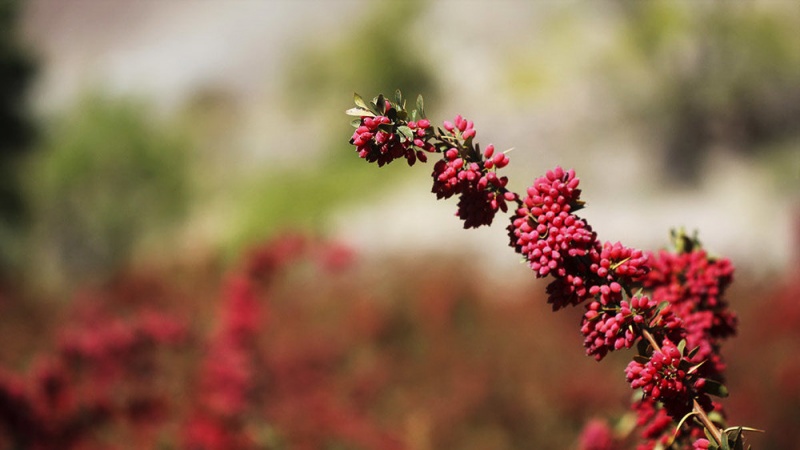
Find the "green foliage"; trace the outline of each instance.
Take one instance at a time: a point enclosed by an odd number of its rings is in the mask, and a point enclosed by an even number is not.
[[[405,92],[425,92],[430,97],[435,96],[435,80],[430,68],[424,61],[425,53],[423,43],[414,42],[413,35],[406,29],[424,9],[424,3],[419,1],[395,2],[373,2],[372,10],[363,16],[344,38],[324,41],[299,51],[288,72],[287,83],[293,104],[305,108],[323,101],[333,102],[339,100],[342,89],[361,92],[393,92],[399,85]]]
[[[275,170],[265,173],[259,172],[256,180],[245,179],[240,181],[239,186],[231,193],[236,219],[225,244],[227,254],[234,255],[247,246],[258,242],[277,231],[285,229],[303,229],[323,234],[331,213],[344,206],[370,198],[380,198],[390,186],[400,178],[409,176],[403,167],[387,167],[380,171],[363,170],[364,161],[354,156],[353,147],[343,141],[336,151],[321,159],[318,164],[285,170]]]
[[[622,36],[623,47],[630,60],[621,66],[622,77],[628,77],[627,72],[639,74],[647,85],[643,96],[633,101],[635,114],[644,120],[647,128],[661,133],[668,172],[680,181],[695,182],[702,172],[704,155],[713,144],[723,144],[728,148],[750,153],[758,151],[767,145],[797,135],[796,123],[800,118],[800,84],[800,41],[796,37],[800,21],[798,10],[785,4],[760,5],[749,3],[719,5],[660,2],[626,3]],[[630,80],[618,83],[626,98],[631,98],[631,84]]]
[[[18,166],[21,156],[31,148],[34,126],[26,110],[26,93],[35,73],[35,65],[33,59],[20,44],[16,34],[19,2],[12,0],[0,0],[0,273],[17,263],[21,249],[19,243],[19,236],[25,227],[27,212],[19,187]]]
[[[142,105],[130,100],[114,100],[92,94],[57,120],[46,137],[41,154],[32,162],[28,180],[37,224],[35,237],[45,260],[55,262],[50,269],[58,274],[79,278],[89,274],[108,274],[126,263],[138,244],[151,232],[179,217],[186,211],[187,202],[186,143],[176,133],[152,123],[149,111]]]

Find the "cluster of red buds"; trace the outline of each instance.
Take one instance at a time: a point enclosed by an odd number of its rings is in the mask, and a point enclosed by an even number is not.
[[[346,113],[358,117],[352,124],[357,128],[351,140],[360,157],[380,165],[405,156],[411,166],[416,160],[427,161],[427,154],[440,154],[440,159],[434,164],[432,192],[441,200],[459,195],[458,213],[466,229],[491,224],[498,211],[507,212],[509,203],[516,204],[507,229],[511,247],[522,256],[537,277],[551,279],[546,291],[553,310],[585,304],[581,327],[587,354],[599,360],[612,351],[636,347],[636,355],[626,369],[626,379],[640,394],[633,405],[639,427],[643,429],[641,449],[689,447],[727,450],[742,447],[742,427],[723,429],[724,421],[720,405],[711,401],[710,395],[722,397],[728,394],[722,384],[724,367],[719,353],[721,341],[735,333],[736,316],[728,310],[722,295],[732,279],[732,266],[728,260],[712,258],[700,248],[699,242],[681,232],[673,234],[674,250],[651,254],[616,243],[602,242],[587,221],[575,214],[584,207],[575,171],[556,167],[534,181],[523,197],[507,189],[508,177],[499,177],[495,171],[508,165],[508,157],[489,144],[483,153],[474,141],[476,133],[473,123],[457,115],[454,121],[444,121],[442,128],[433,128],[425,117],[421,97],[416,101],[417,109],[408,113],[399,90],[392,105],[381,94],[368,105],[356,94],[356,106]]]
[[[438,154],[442,157],[434,164],[432,192],[441,200],[457,195],[459,199],[456,215],[463,220],[465,228],[475,228],[491,224],[498,211],[508,212],[508,202],[518,202],[518,196],[506,188],[508,177],[497,175],[497,170],[506,166],[510,160],[504,152],[496,152],[494,146],[489,144],[483,152],[473,141],[476,134],[473,123],[459,115],[452,121],[445,121],[442,127],[433,128],[424,114],[422,98],[418,98],[415,109],[409,113],[401,93],[397,91],[394,104],[380,95],[368,105],[359,95],[355,95],[355,107],[346,112],[359,118],[352,121],[356,129],[349,143],[355,146],[360,157],[382,166],[404,156],[410,166],[417,161],[427,162],[428,154]]]

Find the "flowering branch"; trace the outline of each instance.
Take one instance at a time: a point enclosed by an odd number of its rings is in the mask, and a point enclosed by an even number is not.
[[[356,127],[350,141],[361,158],[382,166],[403,158],[410,166],[434,156],[432,191],[440,200],[458,196],[457,213],[466,229],[491,224],[497,212],[512,212],[507,230],[510,246],[523,257],[537,278],[550,278],[546,291],[553,310],[584,304],[585,309],[580,328],[587,354],[600,361],[610,352],[636,346],[637,352],[625,370],[627,381],[643,395],[633,403],[645,443],[641,448],[655,448],[738,449],[743,447],[742,427],[720,431],[724,423],[721,406],[708,396],[726,397],[723,381],[724,364],[719,353],[722,340],[736,333],[736,316],[728,310],[723,293],[732,280],[733,267],[728,260],[711,257],[702,249],[698,240],[681,232],[673,232],[673,252],[646,253],[615,242],[601,242],[590,225],[575,213],[586,205],[580,198],[579,180],[574,171],[556,167],[534,181],[523,196],[508,189],[508,178],[497,173],[509,164],[508,156],[490,144],[481,152],[473,123],[460,116],[435,128],[425,115],[422,97],[418,97],[415,109],[408,111],[402,94],[397,90],[393,103],[380,94],[368,103],[355,94],[355,107],[347,111]]]

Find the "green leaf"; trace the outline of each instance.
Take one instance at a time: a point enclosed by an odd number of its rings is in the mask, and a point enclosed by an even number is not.
[[[358,128],[361,124],[361,120],[360,118],[356,118],[351,121],[351,125],[355,128]]]
[[[669,304],[669,302],[667,301],[662,301],[657,307],[655,311],[655,315],[657,315],[661,313]]]
[[[686,359],[691,359],[696,355],[700,348],[701,347],[697,346],[689,351],[686,356]]]
[[[356,108],[351,108],[345,111],[346,114],[352,116],[362,117],[366,116],[373,117],[376,115],[371,111],[366,109],[364,109],[358,107],[354,107]]]
[[[725,433],[728,437],[730,443],[731,443],[733,450],[744,450],[743,445],[743,439],[741,439],[741,433],[742,429],[740,427],[733,430],[729,431]]]
[[[718,411],[714,410],[715,411],[711,411],[707,414],[709,418],[712,422],[719,423],[724,423],[725,419],[722,414]]]
[[[716,439],[712,433],[711,432],[711,431],[704,427],[703,426],[703,430],[707,440],[712,444],[713,448],[717,449],[718,447],[714,444],[716,443]]]
[[[727,389],[723,384],[718,381],[710,379],[706,379],[705,385],[703,388],[704,392],[722,398],[728,397],[729,393]]]
[[[398,117],[398,110],[394,108],[390,108],[385,114],[385,116],[389,118],[392,123],[398,122],[397,121]]]
[[[695,365],[688,369],[686,373],[688,374],[692,374],[693,373],[707,361],[708,360],[703,360],[703,361]]]
[[[356,106],[362,109],[369,110],[369,108],[366,103],[360,95],[356,93],[354,93],[354,102]]]
[[[407,126],[398,126],[397,128],[397,132],[403,136],[406,140],[413,140],[413,133],[411,129]]]
[[[721,433],[721,437],[720,448],[722,450],[731,450],[729,442],[727,433]]]
[[[680,432],[680,428],[682,427],[686,420],[693,416],[699,414],[696,412],[690,412],[682,417],[682,418],[677,425],[673,434],[667,444],[668,446],[672,444],[679,433]]]
[[[383,95],[384,94],[379,94],[373,101],[374,104],[379,115],[380,114],[385,114],[385,99]]]
[[[682,356],[684,353],[685,348],[687,344],[687,343],[686,339],[683,339],[678,343],[677,348]]]
[[[638,355],[647,357],[649,346],[649,342],[645,339],[640,339],[637,343],[637,351]]]
[[[396,106],[400,109],[404,109],[404,100],[401,92],[398,88],[395,92],[395,98]]]
[[[425,118],[426,117],[424,111],[424,103],[422,95],[421,94],[417,96],[416,105],[416,109],[418,113],[421,118]]]

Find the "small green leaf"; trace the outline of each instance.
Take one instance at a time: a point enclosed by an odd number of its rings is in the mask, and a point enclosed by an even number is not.
[[[417,96],[416,105],[416,109],[418,113],[421,118],[425,118],[426,117],[424,111],[424,103],[422,95],[421,94]]]
[[[366,103],[360,95],[356,93],[354,93],[354,102],[356,106],[362,109],[369,110],[369,108]]]
[[[366,109],[358,108],[360,107],[354,107],[356,108],[351,108],[345,111],[346,114],[352,116],[362,117],[366,116],[373,117],[376,115],[373,112]]]
[[[403,136],[406,140],[413,140],[413,133],[411,129],[407,126],[398,126],[397,128],[397,132]]]
[[[682,427],[686,420],[695,415],[699,413],[696,412],[690,412],[682,417],[682,418],[677,425],[673,434],[667,444],[668,445],[672,445],[672,444],[679,433],[680,432],[680,428]]]
[[[404,109],[404,102],[403,98],[402,93],[398,88],[395,92],[395,98],[396,106],[400,109]]]
[[[640,355],[635,355],[633,358],[633,360],[641,364],[645,364],[649,362],[650,360],[651,359],[646,356]]]
[[[693,366],[687,370],[687,374],[691,374],[693,373],[707,361],[705,360],[703,360],[703,361]]]
[[[740,427],[730,431],[723,433],[727,435],[733,449],[734,450],[744,450],[743,445],[743,441],[741,438],[741,433],[742,429]]]
[[[648,353],[649,346],[649,342],[645,339],[640,339],[637,343],[637,351],[638,355],[642,356],[646,356]]]
[[[708,428],[703,427],[703,430],[707,439],[710,443],[712,443],[716,442],[716,439]]]
[[[718,423],[724,423],[725,419],[722,414],[718,411],[714,410],[715,411],[710,411],[708,414],[709,419],[713,422]]]
[[[678,343],[677,348],[681,355],[685,354],[684,353],[685,348],[687,344],[687,343],[686,339],[683,339]]]
[[[720,447],[721,450],[731,450],[729,442],[727,433],[722,433],[720,437],[721,438]]]
[[[374,104],[378,113],[381,114],[385,114],[386,107],[385,103],[385,99],[383,95],[384,94],[379,94],[373,101]]]
[[[358,128],[361,124],[361,119],[359,118],[355,118],[357,119],[354,119],[350,122],[351,124],[354,128]]]
[[[697,346],[689,351],[686,356],[686,359],[691,359],[696,355],[700,348],[701,347]]]
[[[657,315],[661,313],[668,305],[669,307],[669,302],[667,301],[662,301],[657,307],[655,311],[655,315]]]
[[[729,393],[727,389],[723,384],[718,381],[710,379],[706,379],[706,382],[703,388],[704,392],[722,398],[728,397]]]
[[[398,114],[397,109],[393,108],[392,108],[387,111],[386,111],[384,115],[389,118],[392,123],[396,122],[398,118]]]

